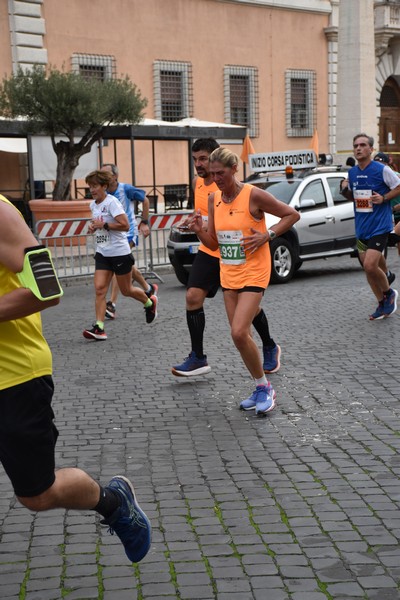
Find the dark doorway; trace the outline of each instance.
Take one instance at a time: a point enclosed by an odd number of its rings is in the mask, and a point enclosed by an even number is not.
[[[394,162],[399,163],[400,147],[400,89],[397,81],[398,77],[391,77],[386,80],[381,93],[380,99],[381,115],[379,123],[379,148],[380,150],[393,156]]]

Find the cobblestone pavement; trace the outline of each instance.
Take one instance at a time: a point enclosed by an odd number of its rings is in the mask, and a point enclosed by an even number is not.
[[[134,481],[140,503],[153,522],[153,544],[149,555],[139,565],[129,565],[118,538],[109,535],[93,512],[56,511],[34,515],[16,503],[8,480],[0,470],[0,599],[7,600],[99,599],[104,600],[215,600],[398,600],[400,596],[400,519],[399,334],[400,313],[385,321],[369,322],[366,315],[376,306],[356,259],[344,258],[306,264],[289,285],[270,286],[262,303],[270,318],[271,334],[282,347],[282,368],[271,377],[277,392],[277,408],[265,419],[238,410],[239,402],[251,392],[253,386],[230,339],[221,293],[206,305],[206,345],[212,373],[194,380],[176,379],[170,373],[170,366],[188,353],[184,289],[169,272],[160,286],[159,320],[152,326],[146,326],[142,307],[129,299],[119,299],[117,319],[106,326],[109,339],[105,342],[89,342],[82,337],[82,329],[92,323],[94,294],[91,283],[69,285],[60,306],[43,313],[45,333],[53,351],[56,389],[54,405],[59,433],[57,466],[81,466],[104,484],[115,474],[125,474]],[[399,257],[392,250],[389,262],[400,278]]]

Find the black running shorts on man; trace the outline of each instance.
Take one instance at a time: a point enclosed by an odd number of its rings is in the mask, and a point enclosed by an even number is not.
[[[0,391],[0,461],[12,483],[16,495],[22,497],[31,497],[39,495],[48,489],[55,482],[55,460],[54,455],[58,432],[54,424],[54,415],[51,405],[54,388],[52,376],[43,376]]]
[[[187,289],[192,287],[207,290],[207,298],[213,298],[216,294],[220,285],[220,271],[219,258],[210,255],[200,250],[196,256],[190,271]]]

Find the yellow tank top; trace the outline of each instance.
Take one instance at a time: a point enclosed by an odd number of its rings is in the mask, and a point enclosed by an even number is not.
[[[221,287],[229,289],[241,289],[248,286],[260,287],[265,289],[268,285],[271,272],[271,260],[268,242],[264,244],[254,253],[245,253],[240,242],[242,237],[252,235],[251,228],[262,233],[266,232],[265,218],[258,220],[250,212],[249,207],[252,185],[245,184],[233,202],[228,204],[222,201],[222,191],[216,191],[214,197],[214,219],[221,257],[220,265]]]
[[[50,349],[42,333],[41,317],[39,312],[26,317],[6,322],[0,322],[0,390],[15,386],[40,376],[51,375],[52,371],[52,358]],[[0,263],[0,296],[9,293],[17,288],[21,287],[17,276]],[[0,195],[0,201],[11,203]]]
[[[196,181],[194,194],[195,204],[195,209],[200,211],[203,218],[203,222],[206,222],[208,219],[208,195],[218,190],[217,185],[213,182],[209,185],[205,185],[203,178],[197,177]],[[200,243],[199,250],[210,255],[215,257],[220,258],[219,250],[212,250],[206,247],[204,244]]]

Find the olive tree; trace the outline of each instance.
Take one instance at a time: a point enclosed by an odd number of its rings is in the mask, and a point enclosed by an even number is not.
[[[127,123],[134,124],[141,120],[147,101],[129,78],[100,80],[96,78],[85,78],[77,73],[61,71],[54,68],[45,69],[41,66],[34,66],[31,70],[25,71],[20,68],[15,74],[4,78],[0,85],[0,115],[11,119],[20,117],[26,122],[26,132],[31,134],[38,133],[49,135],[57,158],[57,167],[53,199],[66,200],[70,198],[72,178],[81,156],[89,152],[93,144],[101,138],[104,125]],[[57,140],[58,136],[66,139]]]

